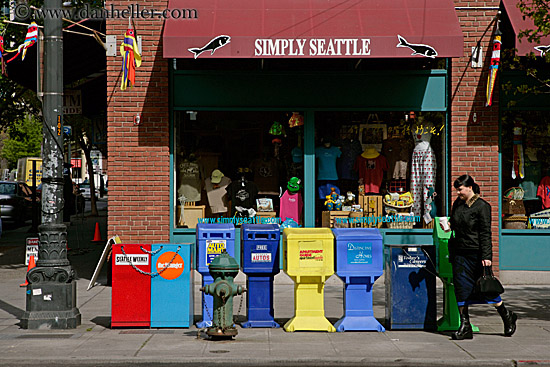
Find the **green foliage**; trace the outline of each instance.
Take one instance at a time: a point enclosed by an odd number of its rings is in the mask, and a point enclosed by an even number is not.
[[[8,161],[9,167],[11,169],[16,168],[18,159],[25,157],[35,157],[40,156],[41,151],[42,133],[42,125],[41,121],[33,116],[29,115],[22,120],[14,122],[10,128],[10,137],[4,141],[4,146],[0,153],[0,156]]]
[[[550,78],[548,78],[548,70],[550,66],[550,51],[543,56],[538,53],[532,52],[526,56],[519,56],[515,50],[503,52],[504,67],[509,70],[515,70],[524,74],[527,78],[527,83],[519,85],[514,85],[509,82],[502,85],[503,92],[509,96],[513,96],[508,103],[509,108],[516,105],[516,103],[530,95],[550,94]],[[534,25],[533,29],[523,29],[517,34],[518,39],[527,38],[523,41],[539,45],[542,38],[550,35],[550,2],[547,0],[519,0],[517,5],[523,15],[524,19],[528,18],[532,19]]]
[[[520,0],[517,5],[523,15],[524,19],[527,17],[532,19],[536,29],[530,29],[522,30],[518,36],[521,38],[526,37],[529,42],[536,43],[540,43],[540,39],[550,34],[550,4],[548,0]]]

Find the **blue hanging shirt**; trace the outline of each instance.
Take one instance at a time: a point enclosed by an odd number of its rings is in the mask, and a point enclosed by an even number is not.
[[[338,147],[332,146],[328,148],[324,147],[317,147],[315,151],[316,158],[318,158],[318,171],[317,180],[338,180],[338,176],[336,168],[336,161],[342,154],[341,150]]]

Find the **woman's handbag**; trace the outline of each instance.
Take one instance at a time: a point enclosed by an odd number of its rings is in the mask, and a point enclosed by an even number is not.
[[[482,295],[487,298],[491,299],[495,298],[504,292],[504,288],[500,282],[493,274],[491,266],[483,266],[483,275],[476,281],[475,290],[477,294]]]

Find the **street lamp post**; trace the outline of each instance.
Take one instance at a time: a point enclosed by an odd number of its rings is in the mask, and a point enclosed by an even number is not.
[[[53,17],[45,11],[44,26],[44,78],[43,117],[45,122],[43,132],[42,225],[39,226],[39,254],[36,266],[27,273],[26,311],[21,319],[21,327],[27,329],[59,329],[76,328],[81,322],[81,315],[76,305],[76,284],[74,272],[67,257],[67,237],[66,226],[62,223],[63,198],[63,45],[61,16]],[[62,9],[62,0],[45,0],[44,9]]]

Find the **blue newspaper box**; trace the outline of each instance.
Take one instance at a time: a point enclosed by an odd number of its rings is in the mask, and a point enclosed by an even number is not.
[[[386,253],[385,276],[386,302],[386,313],[387,327],[394,329],[417,329],[432,330],[436,329],[436,320],[435,257],[435,247],[431,245],[390,245],[385,248]]]
[[[280,327],[274,320],[273,297],[273,289],[274,275],[280,272],[279,261],[279,252],[280,232],[279,225],[275,224],[243,224],[241,228],[242,242],[243,249],[242,254],[242,265],[243,271],[247,276],[247,321],[241,325],[246,328],[251,327]]]
[[[336,274],[345,282],[344,305],[344,317],[335,324],[336,330],[340,332],[354,330],[359,331],[372,330],[382,332],[386,329],[377,321],[373,314],[372,285],[383,273],[383,240],[378,228],[339,228],[332,230],[335,237]]]
[[[193,244],[153,244],[151,247],[152,260],[151,265],[151,316],[150,327],[190,327],[193,323],[194,312],[193,305],[194,300],[193,295],[194,294],[192,252],[193,248]]]
[[[235,257],[235,228],[233,224],[203,223],[197,224],[197,235],[196,239],[197,247],[197,263],[196,267],[198,271],[202,276],[202,287],[212,283],[213,279],[209,272],[209,265],[216,256],[220,255],[225,250],[230,256]],[[204,328],[212,326],[213,305],[213,296],[204,294],[202,302],[202,320],[196,325],[200,328]]]

